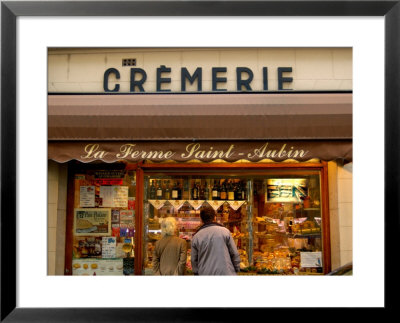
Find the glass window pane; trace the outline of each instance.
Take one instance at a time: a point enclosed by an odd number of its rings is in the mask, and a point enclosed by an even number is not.
[[[248,226],[249,222],[247,208],[248,204],[247,179],[239,176],[203,175],[158,175],[145,176],[144,224],[144,255],[143,264],[144,274],[153,274],[152,267],[153,254],[156,242],[162,238],[160,224],[160,219],[171,216],[177,220],[178,228],[177,236],[186,240],[188,249],[186,273],[191,275],[190,245],[193,235],[201,225],[200,214],[200,208],[207,205],[212,207],[216,212],[216,221],[222,224],[230,230],[243,259],[243,266],[248,266]]]
[[[230,230],[241,257],[241,274],[277,274],[281,275],[304,274],[321,274],[323,269],[322,226],[320,172],[304,170],[284,170],[280,169],[253,173],[218,171],[208,171],[206,175],[200,171],[190,173],[181,171],[146,174],[145,179],[144,202],[143,273],[151,276],[153,255],[155,243],[162,238],[159,220],[172,215],[178,222],[178,235],[187,241],[188,250],[186,274],[191,274],[190,251],[190,243],[193,235],[201,225],[200,214],[201,206],[210,205],[216,212],[216,221],[222,224]]]
[[[321,200],[320,181],[319,174],[296,173],[296,174],[284,173],[279,175],[275,174],[254,178],[254,212],[256,216],[253,220],[254,237],[253,250],[253,263],[258,272],[269,274],[289,274],[322,273],[323,266],[322,259]]]

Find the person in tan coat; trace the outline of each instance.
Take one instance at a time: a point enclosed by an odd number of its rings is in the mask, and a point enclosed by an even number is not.
[[[152,262],[154,275],[184,275],[186,267],[187,253],[187,244],[185,240],[176,236],[176,220],[172,217],[168,217],[161,220],[161,232],[162,236],[161,240],[157,241],[155,247],[153,255],[153,260]]]

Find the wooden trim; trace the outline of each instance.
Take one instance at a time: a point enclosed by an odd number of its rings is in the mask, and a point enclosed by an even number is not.
[[[324,274],[330,273],[331,269],[331,254],[330,231],[330,227],[329,204],[329,197],[328,174],[328,163],[323,161],[323,167],[321,170],[321,184],[322,206],[322,229],[323,257],[324,261],[323,262],[323,270]]]
[[[64,271],[64,275],[72,275],[72,265],[73,243],[73,219],[74,201],[75,191],[74,178],[76,170],[74,164],[70,163],[68,165],[68,173],[67,178],[68,176],[67,191],[67,199],[66,222],[66,237],[65,258]]]
[[[138,163],[125,163],[125,170],[130,171],[136,171],[138,167]]]
[[[322,218],[322,229],[323,257],[323,273],[326,274],[331,271],[331,256],[330,233],[329,210],[329,199],[328,176],[328,163],[324,161],[320,163],[303,163],[299,164],[295,163],[280,163],[246,164],[191,164],[145,164],[141,165],[146,174],[163,171],[167,172],[171,170],[180,170],[185,171],[185,174],[188,175],[187,171],[203,171],[201,175],[207,175],[209,170],[219,170],[223,171],[236,170],[248,175],[250,170],[250,175],[258,174],[262,175],[266,173],[260,171],[271,170],[271,169],[280,170],[292,170],[295,172],[301,170],[305,170],[310,171],[314,170],[320,172],[321,180]],[[143,184],[140,190],[143,195]],[[174,175],[178,175],[180,173],[174,173]],[[143,182],[144,177],[140,178]],[[144,176],[143,171],[141,176]],[[143,198],[141,202],[143,204]]]
[[[133,164],[125,163],[125,170],[131,170],[136,172],[136,184],[135,223],[135,266],[134,271],[135,275],[142,275],[144,242],[143,233],[144,228],[143,209],[144,183],[144,173],[176,171],[180,170],[186,174],[189,170],[198,171],[202,171],[202,175],[207,175],[211,170],[243,172],[243,175],[251,174],[252,175],[258,174],[263,175],[265,170],[290,170],[294,172],[301,170],[313,171],[321,171],[321,185],[323,228],[323,253],[324,265],[323,270],[324,274],[328,273],[331,269],[329,209],[328,173],[327,162],[315,163],[289,163],[237,164],[164,164],[147,164],[140,162]],[[73,221],[74,197],[74,177],[76,172],[85,169],[93,169],[92,165],[86,165],[70,163],[68,170],[68,193],[67,210],[65,267],[64,271],[65,275],[72,275]],[[105,164],[101,164],[100,168],[104,168]]]
[[[135,275],[142,275],[143,253],[143,207],[144,185],[144,174],[143,170],[139,167],[137,167],[136,172],[136,193],[135,214],[136,212],[135,221],[135,249],[134,272]]]
[[[154,169],[158,170],[163,169],[206,169],[210,170],[215,169],[217,170],[222,169],[241,169],[239,170],[255,169],[259,170],[263,169],[280,168],[278,169],[286,168],[290,168],[307,169],[311,168],[320,169],[323,167],[323,163],[264,163],[256,164],[252,163],[234,164],[218,163],[212,164],[214,163],[204,164],[203,163],[183,164],[176,163],[154,164],[156,163],[146,164],[145,163],[140,166],[145,170],[150,169]]]

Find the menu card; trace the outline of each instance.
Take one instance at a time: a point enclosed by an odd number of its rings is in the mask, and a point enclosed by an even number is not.
[[[116,258],[116,237],[103,237],[102,240],[102,258]]]

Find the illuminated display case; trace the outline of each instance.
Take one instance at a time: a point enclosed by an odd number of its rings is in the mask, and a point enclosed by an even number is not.
[[[318,172],[311,173],[305,172],[294,174],[283,174],[265,175],[266,179],[254,178],[253,215],[253,238],[252,265],[250,269],[259,273],[272,274],[323,274],[322,218],[321,213],[321,195],[320,176]]]
[[[249,172],[223,172],[203,174],[199,172],[193,174],[189,172],[171,173],[167,172],[144,174],[143,228],[143,274],[152,275],[152,258],[155,242],[161,238],[160,221],[163,217],[174,216],[178,222],[179,236],[187,241],[188,249],[187,274],[191,274],[190,253],[190,245],[193,234],[201,224],[199,215],[202,206],[210,206],[216,211],[217,221],[229,229],[236,244],[241,258],[241,275],[253,274],[280,275],[322,274],[324,265],[324,253],[322,235],[322,216],[321,175],[319,170],[273,170],[255,173]]]
[[[156,241],[161,239],[160,219],[171,216],[177,220],[178,236],[186,240],[188,247],[187,273],[191,274],[190,251],[190,246],[193,235],[200,226],[200,209],[204,206],[212,207],[216,213],[216,221],[229,229],[241,253],[244,262],[248,264],[247,256],[249,251],[248,234],[248,227],[251,220],[248,216],[248,183],[246,178],[241,176],[201,175],[181,175],[157,174],[155,175],[145,176],[143,213],[144,217],[144,248],[143,252],[144,256],[143,266],[144,274],[152,274],[152,257]]]

